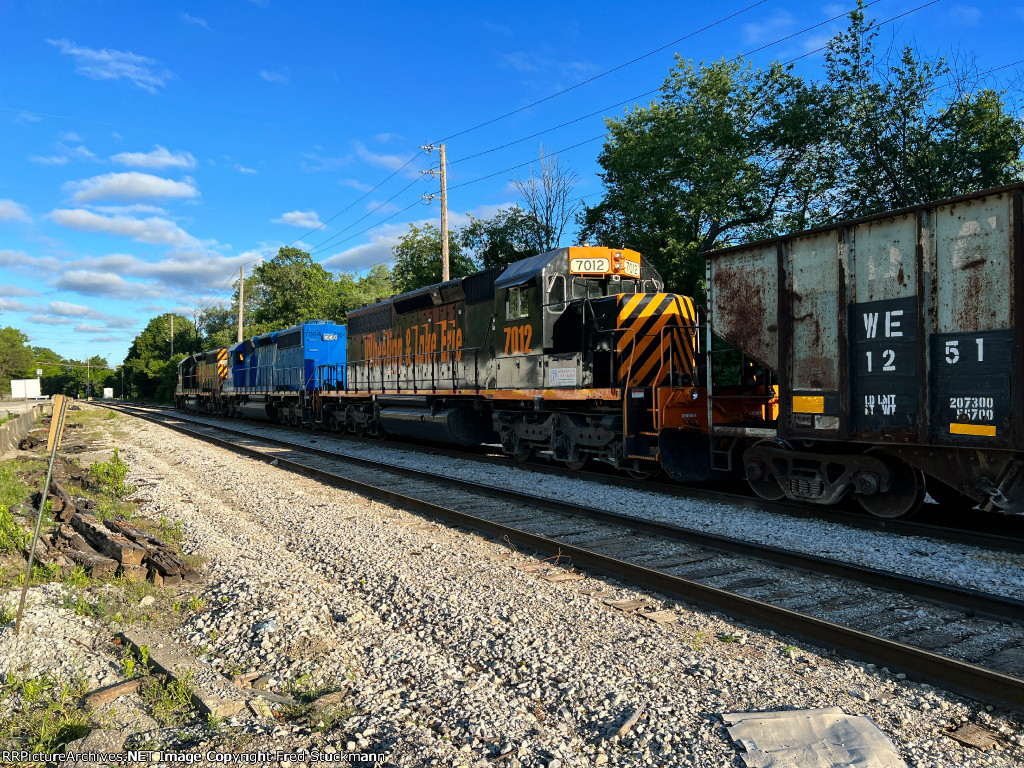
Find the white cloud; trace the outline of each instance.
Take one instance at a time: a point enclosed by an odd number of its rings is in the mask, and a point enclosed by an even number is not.
[[[351,178],[347,178],[339,181],[339,185],[352,188],[359,191],[366,192],[370,191],[375,188],[370,185]]]
[[[409,158],[396,155],[388,155],[375,153],[367,149],[363,143],[356,141],[354,144],[355,151],[358,157],[368,164],[394,171],[402,167],[407,163]]]
[[[142,219],[126,216],[105,217],[84,209],[57,209],[50,213],[50,218],[62,226],[79,231],[99,232],[114,235],[129,237],[141,242],[174,246],[194,246],[199,244],[198,240],[167,219],[156,217]]]
[[[31,221],[25,206],[8,199],[0,199],[0,220],[27,221]]]
[[[255,169],[251,168],[245,166],[241,164],[235,164],[235,168],[239,173],[248,174],[256,174],[259,172]]]
[[[282,73],[264,70],[260,70],[259,74],[261,78],[270,83],[287,84],[289,83],[289,79],[287,75]]]
[[[43,165],[66,165],[70,160],[65,156],[44,156],[32,155],[28,158],[30,162]]]
[[[130,254],[110,254],[105,256],[80,259],[67,263],[64,267],[96,274],[108,274],[119,278],[130,277],[150,281],[143,285],[149,296],[150,288],[165,297],[170,291],[183,291],[192,296],[220,285],[237,273],[240,264],[248,264],[278,250],[268,246],[265,251],[249,252],[229,257],[199,249],[180,251],[155,261],[146,261]],[[129,285],[133,286],[141,284],[125,281]]]
[[[63,142],[76,142],[81,143],[83,140],[79,135],[73,132],[62,132],[58,134],[58,138]]]
[[[34,323],[50,325],[66,325],[71,324],[75,321],[61,317],[55,317],[39,314],[35,314],[28,317],[27,320]]]
[[[332,157],[319,155],[315,153],[304,153],[304,160],[302,164],[302,169],[308,172],[323,171],[332,171],[337,170],[351,163],[352,157],[348,155],[340,157]]]
[[[75,325],[73,331],[81,333],[104,333],[108,330],[106,327],[82,323]]]
[[[181,20],[185,23],[201,27],[209,31],[212,31],[206,20],[202,18],[192,16],[187,13],[182,12],[180,15]]]
[[[961,26],[975,26],[981,21],[982,13],[980,9],[974,6],[958,5],[949,10],[955,22]]]
[[[15,117],[15,122],[22,124],[40,122],[42,118],[41,116],[35,113],[26,111],[22,111]]]
[[[86,296],[102,296],[112,298],[134,299],[142,297],[159,298],[163,293],[154,287],[127,281],[115,273],[105,273],[83,270],[75,270],[62,273],[53,285],[59,290],[75,292]]]
[[[156,144],[154,150],[148,153],[136,152],[126,152],[115,155],[110,158],[113,162],[133,167],[141,167],[155,169],[159,169],[172,167],[190,169],[196,166],[196,158],[187,151],[172,152],[161,146]]]
[[[109,80],[126,79],[147,92],[155,94],[172,76],[167,70],[157,72],[151,67],[156,64],[155,60],[126,51],[107,49],[97,50],[78,45],[66,39],[47,41],[60,49],[61,53],[72,56],[75,61],[77,72],[95,80]]]
[[[358,272],[379,264],[389,264],[393,263],[392,249],[409,230],[410,223],[419,226],[429,223],[437,226],[437,217],[430,217],[404,223],[388,223],[375,228],[368,233],[370,242],[353,247],[324,259],[321,263],[326,269],[350,272]],[[453,229],[468,224],[471,216],[480,219],[491,218],[499,209],[507,208],[510,203],[479,206],[466,213],[450,211],[450,225]]]
[[[167,210],[161,207],[148,204],[137,203],[128,205],[110,205],[106,206],[94,205],[88,207],[97,212],[116,215],[146,213],[158,215],[167,215]]]
[[[783,9],[777,9],[759,21],[743,24],[742,29],[745,43],[754,45],[768,43],[788,33],[796,27],[797,21],[793,14]]]
[[[111,328],[130,328],[136,325],[136,321],[132,318],[114,316],[89,306],[60,301],[52,301],[47,306],[47,310],[50,315],[65,318],[80,318],[96,320],[104,323]]]
[[[182,181],[176,181],[134,171],[122,173],[109,173],[76,182],[68,182],[63,187],[64,193],[73,193],[72,199],[77,205],[103,199],[115,199],[128,200],[148,198],[192,198],[198,196],[198,191],[192,179],[187,177]]]
[[[490,32],[508,37],[513,35],[512,30],[505,26],[497,23],[486,20],[484,20],[483,23],[484,28]]]
[[[396,212],[401,209],[396,205],[387,201],[371,200],[364,206],[366,210],[371,212],[384,214]]]
[[[322,226],[317,214],[315,211],[293,211],[283,214],[279,219],[273,219],[271,223],[285,224],[291,226],[306,228],[308,229]]]
[[[39,292],[34,290],[9,284],[0,284],[0,295],[9,296],[32,296],[39,295]]]
[[[49,156],[43,156],[33,155],[28,158],[31,162],[46,165],[65,165],[72,160],[96,160],[95,154],[83,145],[78,145],[73,147],[63,143],[59,142],[55,144],[57,154]]]
[[[52,257],[34,257],[19,251],[7,250],[0,250],[0,267],[8,268],[36,278],[40,272],[55,271],[60,268],[60,261]]]
[[[0,310],[4,311],[23,312],[30,312],[35,310],[36,308],[19,300],[0,297]]]
[[[380,143],[387,143],[393,141],[399,141],[404,139],[403,135],[391,132],[384,132],[373,135],[373,141]]]
[[[89,343],[106,343],[123,342],[128,340],[129,335],[115,335],[109,334],[107,335],[97,336],[89,339]]]

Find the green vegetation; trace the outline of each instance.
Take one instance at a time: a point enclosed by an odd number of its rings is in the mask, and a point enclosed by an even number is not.
[[[171,680],[165,684],[155,680],[145,683],[139,693],[147,705],[152,716],[163,727],[179,726],[191,718],[193,712],[192,699],[192,688],[193,684],[192,673],[188,672],[181,680]]]
[[[90,484],[102,493],[116,499],[125,498],[135,491],[135,487],[124,482],[129,470],[128,465],[119,457],[119,449],[115,447],[113,455],[109,460],[92,464],[89,468],[88,472]]]
[[[21,550],[22,546],[28,543],[29,536],[14,519],[6,506],[0,506],[0,552],[10,554]]]
[[[13,670],[8,672],[0,687],[0,711],[11,709],[11,714],[0,719],[0,743],[11,745],[17,743],[32,751],[53,751],[60,746],[85,735],[90,729],[88,714],[81,706],[80,699],[87,691],[84,678],[73,682],[59,680],[54,676],[47,674],[35,677],[19,676]]]

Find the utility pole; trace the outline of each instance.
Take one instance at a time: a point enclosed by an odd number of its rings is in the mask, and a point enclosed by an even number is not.
[[[238,306],[238,319],[237,342],[240,343],[243,341],[243,315],[244,293],[244,265],[240,267],[239,295]]]
[[[450,278],[448,230],[448,215],[446,181],[446,147],[442,142],[439,146],[439,170],[432,169],[420,172],[432,175],[439,174],[440,180],[441,224],[442,275],[442,282],[447,282]],[[428,154],[434,149],[433,145],[421,146]],[[430,201],[434,200],[434,195],[426,195],[422,198]]]
[[[173,312],[171,316],[170,335],[170,357],[173,358],[174,354],[174,315]]]

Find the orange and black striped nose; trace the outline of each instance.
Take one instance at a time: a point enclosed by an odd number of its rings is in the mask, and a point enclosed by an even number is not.
[[[619,331],[616,350],[618,363],[617,378],[621,386],[656,386],[662,384],[670,369],[692,371],[697,328],[697,314],[693,300],[689,297],[665,293],[646,294],[621,294],[617,323]]]

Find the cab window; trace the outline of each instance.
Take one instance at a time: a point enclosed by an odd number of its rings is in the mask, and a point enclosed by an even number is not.
[[[527,317],[529,316],[528,305],[527,288],[524,286],[515,286],[507,289],[506,308],[506,320],[514,320]]]
[[[565,308],[566,297],[565,284],[565,279],[563,275],[557,274],[549,277],[548,302],[548,309],[552,312],[562,312]]]
[[[580,278],[574,278],[572,286],[572,299],[593,298],[599,297],[604,295],[602,282],[598,280],[592,280]]]

